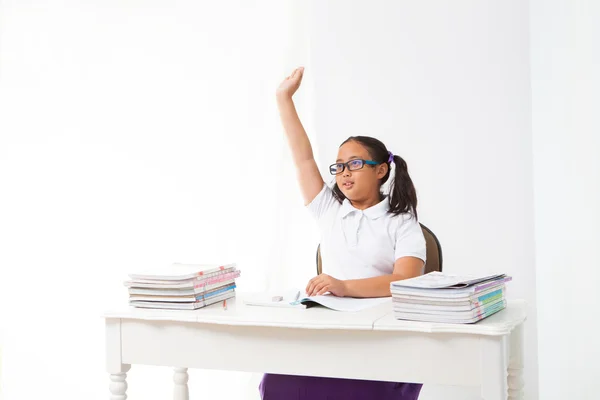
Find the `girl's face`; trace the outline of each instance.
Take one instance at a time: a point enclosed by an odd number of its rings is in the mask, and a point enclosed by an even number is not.
[[[375,165],[369,165],[365,163],[361,169],[351,170],[345,164],[343,172],[335,175],[337,184],[344,195],[351,201],[363,201],[375,197],[379,198],[380,184],[380,180],[385,176],[388,167],[386,163]],[[364,160],[373,161],[367,149],[357,142],[353,141],[349,141],[342,145],[339,149],[336,163],[348,163],[352,160],[360,159]]]

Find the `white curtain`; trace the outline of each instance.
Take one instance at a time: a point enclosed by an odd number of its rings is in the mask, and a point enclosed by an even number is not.
[[[240,290],[258,290],[302,284],[314,274],[314,252],[318,236],[304,209],[277,114],[274,93],[279,81],[297,65],[307,65],[303,4],[292,1],[87,1],[3,1],[0,5],[0,287],[1,397],[12,400],[48,397],[106,399],[109,379],[104,370],[103,310],[127,305],[126,291],[121,282],[131,270],[174,262],[237,262],[241,270]],[[258,375],[190,370],[190,393],[207,398],[255,398]],[[168,398],[171,394],[171,369],[135,366],[129,373],[129,398]],[[299,111],[310,130],[311,81],[309,73],[297,98]]]

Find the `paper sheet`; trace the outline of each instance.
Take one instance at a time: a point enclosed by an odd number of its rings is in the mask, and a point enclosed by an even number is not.
[[[403,287],[429,289],[454,288],[459,289],[469,287],[478,283],[500,278],[505,276],[504,274],[500,274],[476,277],[472,276],[463,276],[447,274],[435,271],[421,276],[405,280],[397,281],[391,283],[391,287]]]
[[[304,303],[311,301],[333,310],[345,312],[355,312],[363,310],[388,302],[391,304],[391,297],[375,298],[361,298],[339,297],[331,295],[322,295],[320,296],[306,297],[301,300]]]
[[[271,301],[277,293],[261,293],[247,294],[243,296],[245,305],[284,308],[306,308],[306,303],[314,303],[336,311],[347,312],[356,312],[388,302],[391,304],[391,297],[377,298],[361,298],[339,297],[328,294],[317,296],[307,296],[303,291],[288,291],[282,293],[283,301]]]

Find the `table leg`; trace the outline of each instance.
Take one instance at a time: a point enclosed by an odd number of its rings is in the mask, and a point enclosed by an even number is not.
[[[524,367],[523,360],[523,324],[519,324],[512,332],[509,339],[509,352],[508,375],[508,400],[522,400],[524,397],[523,387],[524,389],[523,368]]]
[[[130,369],[131,365],[122,363],[121,350],[121,320],[117,318],[107,318],[105,322],[106,334],[106,370],[110,375],[110,383],[109,388],[111,395],[110,400],[127,400],[127,383],[126,381],[127,373]]]
[[[481,391],[482,400],[506,400],[507,398],[507,340],[507,336],[495,337],[481,337],[481,376],[482,380]]]
[[[111,393],[110,400],[126,400],[127,396],[126,392],[128,387],[126,382],[127,372],[130,368],[130,365],[124,364],[122,368],[122,372],[114,373],[110,374],[110,381],[109,389]]]
[[[189,391],[187,383],[188,383],[189,377],[187,370],[187,368],[174,368],[174,374],[173,379],[174,383],[173,400],[189,400]]]

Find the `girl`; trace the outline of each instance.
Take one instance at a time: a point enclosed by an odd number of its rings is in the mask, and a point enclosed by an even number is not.
[[[417,202],[416,193],[404,160],[388,151],[383,143],[376,139],[362,136],[350,137],[339,147],[337,159],[329,168],[336,182],[332,189],[325,185],[313,156],[311,145],[295,109],[292,97],[300,86],[304,69],[298,68],[282,82],[277,91],[277,100],[281,118],[291,150],[305,204],[318,223],[322,235],[321,252],[323,272],[308,282],[306,292],[310,295],[319,295],[328,292],[337,296],[362,297],[390,297],[390,282],[422,275],[424,268],[426,249],[424,236],[417,220]],[[416,400],[423,385],[415,384],[266,374],[260,385],[262,400],[323,400],[327,399],[360,400]],[[396,169],[389,196],[383,196],[381,186],[389,179],[392,163]]]

